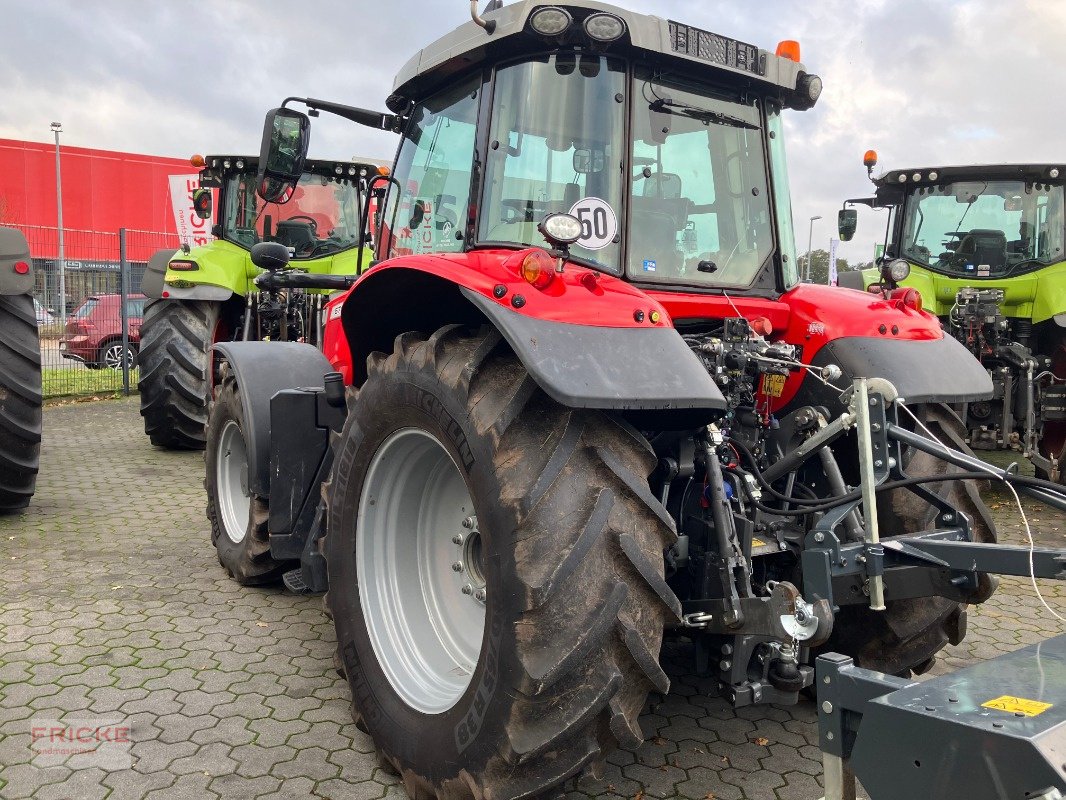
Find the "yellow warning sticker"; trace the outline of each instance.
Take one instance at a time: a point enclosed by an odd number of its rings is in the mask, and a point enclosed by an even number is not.
[[[752,538],[752,548],[758,548],[765,547],[767,543],[763,540],[756,538]]]
[[[767,396],[776,398],[782,396],[784,389],[787,376],[775,374],[763,374],[761,393]]]
[[[1035,717],[1053,706],[1051,704],[1028,699],[1005,695],[983,703],[982,707],[1008,712],[1014,714],[1021,714],[1028,717]]]

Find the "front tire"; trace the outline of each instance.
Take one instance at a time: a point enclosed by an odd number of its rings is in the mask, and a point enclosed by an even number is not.
[[[220,305],[215,302],[155,300],[146,307],[141,328],[141,342],[139,354],[140,376],[138,385],[141,401],[140,412],[144,420],[145,431],[153,445],[167,449],[204,449],[206,442],[207,407],[211,388],[212,347],[220,315]]]
[[[26,507],[34,493],[39,464],[42,423],[42,396],[41,357],[36,316],[32,299],[29,295],[0,296],[0,513],[11,512]]]
[[[246,425],[237,380],[223,364],[221,386],[210,412],[205,455],[206,471],[205,487],[208,495],[207,516],[211,526],[211,538],[221,565],[232,578],[242,585],[259,585],[277,581],[290,564],[275,560],[270,554],[267,499],[253,493],[249,487],[249,474],[251,470],[246,442]]]
[[[966,605],[941,597],[927,597],[894,601],[887,595],[885,612],[874,612],[864,605],[845,605],[835,618],[833,635],[820,651],[851,655],[859,666],[895,675],[906,675],[927,670],[934,662],[936,653],[948,644],[959,645],[966,633]],[[905,489],[896,489],[879,501],[879,526],[882,539],[932,529],[937,511],[921,498]],[[996,542],[996,531],[990,510],[981,498],[977,482],[956,480],[928,484],[929,489],[967,515],[975,542]],[[917,407],[914,412],[936,439],[951,448],[973,456],[965,440],[965,423],[947,405],[933,403]],[[943,460],[909,448],[903,455],[905,472],[910,477],[930,476],[963,471]],[[983,602],[995,588],[991,578],[983,575],[974,602]],[[926,435],[919,427],[915,433]]]
[[[595,770],[616,743],[634,748],[642,739],[637,719],[650,689],[666,692],[669,682],[656,661],[665,624],[677,623],[681,607],[663,579],[663,552],[676,538],[672,521],[648,490],[647,476],[655,464],[649,447],[636,432],[600,413],[561,407],[542,393],[494,330],[473,337],[452,325],[427,338],[411,333],[397,338],[393,355],[374,354],[368,362],[369,377],[351,404],[326,496],[329,510],[326,543],[331,589],[327,598],[337,631],[338,658],[352,690],[354,719],[373,737],[383,760],[398,771],[411,798],[514,798],[539,796],[585,770]]]

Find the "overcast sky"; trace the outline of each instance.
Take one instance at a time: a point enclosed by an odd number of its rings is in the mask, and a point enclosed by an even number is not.
[[[216,2],[177,0],[0,0],[0,15],[6,34],[0,52],[0,137],[51,142],[50,122],[62,120],[64,144],[182,157],[197,152],[256,152],[264,113],[289,95],[314,96],[381,109],[396,71],[414,51],[466,20],[465,0],[303,0],[228,0]],[[1066,73],[1060,56],[1066,37],[1066,0],[660,0],[624,0],[630,9],[678,20],[773,50],[779,39],[799,39],[805,65],[824,79],[825,90],[815,110],[789,114],[789,158],[798,249],[806,251],[809,217],[816,214],[815,248],[827,246],[842,199],[870,191],[861,159],[866,148],[878,149],[884,169],[977,162],[1066,160]],[[312,154],[320,157],[393,156],[396,138],[324,116],[313,122]],[[868,260],[884,226],[883,212],[860,211],[858,235],[839,252],[851,260]]]

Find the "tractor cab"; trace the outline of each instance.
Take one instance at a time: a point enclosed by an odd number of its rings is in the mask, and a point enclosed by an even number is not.
[[[945,278],[984,282],[1001,278],[1016,277],[1066,261],[1064,198],[1065,167],[1048,164],[1040,165],[983,165],[894,170],[872,179],[876,196],[849,200],[841,212],[842,232],[849,239],[854,232],[854,211],[847,206],[860,204],[890,210],[885,254]]]
[[[847,200],[839,214],[840,238],[847,240],[855,233],[857,204],[888,210],[883,259],[875,268],[840,275],[841,286],[917,293],[926,309],[938,315],[947,331],[988,368],[996,390],[994,399],[969,404],[965,413],[970,442],[977,449],[1020,449],[1040,474],[1063,479],[1066,456],[1066,215],[1064,211],[1065,164],[977,165],[896,170],[872,177],[877,154],[870,150],[864,160],[875,188],[874,197]]]
[[[687,25],[587,1],[552,6],[524,1],[488,12],[421,51],[401,70],[388,104],[393,114],[373,114],[305,100],[311,110],[329,110],[367,124],[402,131],[403,137],[379,221],[376,242],[378,260],[416,254],[543,248],[557,250],[560,242],[542,231],[546,218],[565,214],[580,235],[566,243],[568,261],[642,285],[777,294],[797,283],[781,116],[784,108],[810,109],[821,91],[821,80],[805,71],[795,42],[784,43],[777,54]],[[274,152],[288,152],[300,136],[289,136]]]
[[[301,173],[285,193],[267,202],[257,194],[258,158],[242,156],[209,156],[201,159],[200,186],[218,190],[218,206],[212,233],[216,237],[248,251],[258,242],[277,242],[286,246],[292,259],[315,259],[329,256],[365,243],[361,233],[367,181],[382,168],[379,163],[359,161],[346,162],[306,160]],[[194,212],[206,218],[212,214],[211,204],[201,192],[194,199]]]

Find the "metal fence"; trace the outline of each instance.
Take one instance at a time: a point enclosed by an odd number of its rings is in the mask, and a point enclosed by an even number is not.
[[[140,326],[146,298],[141,294],[141,282],[150,256],[159,249],[177,249],[180,243],[176,234],[124,229],[116,232],[63,229],[62,244],[56,227],[14,225],[26,234],[35,272],[34,296],[41,342],[43,388],[45,397],[125,393],[136,389]]]

